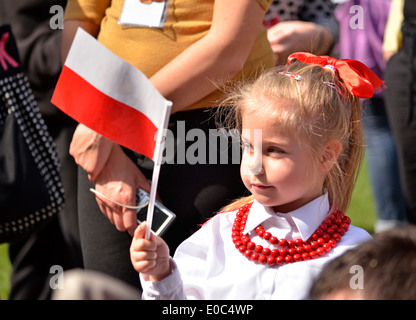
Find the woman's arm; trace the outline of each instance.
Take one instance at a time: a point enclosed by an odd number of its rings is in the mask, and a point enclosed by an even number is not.
[[[212,25],[207,35],[189,47],[149,79],[165,98],[173,102],[173,113],[191,105],[217,89],[219,83],[229,80],[242,69],[252,49],[255,40],[261,26],[265,11],[255,0],[241,0],[237,1],[215,1]]]

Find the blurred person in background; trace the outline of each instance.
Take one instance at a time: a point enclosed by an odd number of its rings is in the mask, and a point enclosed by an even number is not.
[[[385,97],[387,113],[391,126],[397,149],[398,155],[401,186],[405,203],[408,223],[416,224],[416,147],[415,143],[416,139],[416,76],[416,2],[405,0],[392,0],[392,4],[390,13],[387,24],[383,47],[385,59],[387,60],[385,76],[387,89],[385,92]]]
[[[375,233],[381,232],[406,223],[406,211],[400,183],[400,179],[396,146],[387,114],[383,90],[377,93],[371,98],[363,101],[363,124],[366,142],[366,151],[370,180],[375,202],[377,217],[374,228]],[[388,16],[390,9],[390,0],[347,0],[337,6],[336,15],[340,25],[340,38],[335,50],[341,58],[358,60],[369,66],[383,80],[386,66],[383,56],[383,40]]]
[[[41,112],[56,145],[61,164],[61,175],[65,191],[65,206],[63,211],[58,214],[58,218],[40,230],[24,239],[9,244],[9,255],[12,266],[10,299],[49,299],[51,294],[50,279],[55,273],[50,271],[52,266],[58,265],[64,270],[83,267],[78,228],[77,205],[77,167],[74,160],[69,154],[69,147],[72,135],[76,127],[76,122],[61,112],[50,103],[51,96],[62,67],[59,50],[61,43],[62,31],[59,27],[59,20],[63,21],[62,14],[66,4],[66,0],[45,1],[41,0],[1,0],[0,5],[0,24],[10,24],[17,43],[22,63],[29,80],[34,95]],[[55,5],[62,9],[62,11],[50,9]],[[55,15],[61,13],[61,17]]]

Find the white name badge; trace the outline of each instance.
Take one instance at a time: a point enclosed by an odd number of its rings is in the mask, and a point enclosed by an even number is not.
[[[163,28],[166,18],[168,3],[169,0],[125,0],[123,8],[121,14],[119,18],[118,23],[122,25],[131,26],[150,27]]]

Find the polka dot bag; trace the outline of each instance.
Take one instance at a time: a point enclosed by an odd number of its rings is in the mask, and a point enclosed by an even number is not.
[[[58,156],[52,139],[45,124],[31,90],[30,85],[21,65],[15,41],[10,26],[0,26],[0,242],[10,242],[28,235],[39,229],[54,218],[64,205],[64,192],[61,178],[59,173],[60,167]]]

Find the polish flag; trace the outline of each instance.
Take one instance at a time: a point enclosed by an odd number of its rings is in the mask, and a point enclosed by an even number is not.
[[[69,116],[109,139],[121,145],[157,161],[159,151],[156,144],[162,140],[161,136],[156,136],[166,129],[172,103],[164,98],[153,86],[142,72],[113,53],[101,44],[93,37],[79,27],[53,94],[51,102]]]

